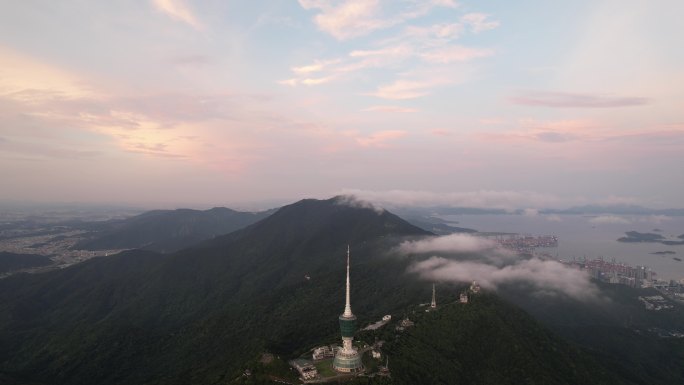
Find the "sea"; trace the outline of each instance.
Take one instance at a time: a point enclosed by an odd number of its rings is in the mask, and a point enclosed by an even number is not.
[[[636,266],[647,266],[653,270],[661,280],[677,280],[684,279],[684,263],[673,258],[684,258],[684,245],[665,245],[657,243],[628,243],[616,241],[619,238],[625,236],[625,232],[634,231],[645,233],[656,233],[672,240],[679,240],[678,236],[684,234],[684,217],[679,216],[605,215],[566,215],[532,213],[528,215],[519,214],[501,215],[496,214],[462,215],[442,215],[438,216],[453,226],[470,228],[483,232],[494,232],[527,234],[536,236],[543,235],[554,235],[558,237],[558,247],[540,248],[536,252],[547,253],[559,259],[585,258],[594,259],[599,257]],[[670,251],[676,253],[660,255],[652,253]]]

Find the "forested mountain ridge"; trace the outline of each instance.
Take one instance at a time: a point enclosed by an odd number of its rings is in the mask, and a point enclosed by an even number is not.
[[[214,383],[239,371],[244,362],[265,349],[285,353],[311,344],[335,333],[337,314],[343,304],[342,286],[346,245],[351,242],[354,252],[353,294],[356,308],[368,318],[386,312],[399,303],[407,304],[418,300],[417,284],[403,282],[405,264],[383,258],[385,248],[399,238],[428,234],[390,213],[352,205],[338,198],[325,201],[305,200],[283,208],[271,216],[242,230],[167,256],[136,250],[112,256],[95,258],[69,268],[38,275],[17,275],[0,281],[0,370],[17,377],[53,384],[176,383]],[[388,277],[378,278],[380,270],[387,273]]]
[[[389,212],[373,208],[343,197],[326,200],[305,200],[283,207],[267,218],[232,233],[211,239],[167,256],[145,250],[134,250],[107,257],[98,257],[64,269],[33,275],[21,274],[0,280],[0,379],[7,382],[53,384],[226,384],[240,374],[247,363],[267,351],[286,357],[296,356],[317,345],[339,340],[338,317],[344,306],[344,279],[346,247],[352,245],[351,303],[361,326],[386,314],[399,316],[430,297],[430,284],[407,272],[417,256],[401,256],[391,252],[402,240],[431,235]],[[659,377],[666,385],[682,378],[674,367],[651,361],[631,372],[638,380],[629,382],[620,372],[635,359],[634,354],[625,356],[625,363],[616,366],[603,351],[595,353],[563,341],[521,311],[493,297],[485,296],[464,312],[452,313],[445,307],[418,322],[415,330],[386,347],[392,362],[410,362],[413,352],[421,352],[420,367],[413,370],[394,369],[396,384],[411,383],[421,377],[447,381],[440,373],[455,373],[475,384],[480,379],[496,381],[498,369],[525,383],[564,383],[554,373],[585,383],[643,383],[654,370],[671,368]],[[490,346],[500,343],[499,350],[488,359],[481,348],[477,360],[471,361],[457,348],[480,343]],[[562,304],[567,311],[562,316],[575,320],[587,305]],[[565,376],[562,365],[569,365],[571,371]],[[615,321],[607,320],[605,327],[615,327]],[[507,362],[507,354],[520,354]],[[600,319],[590,315],[587,324]],[[441,290],[459,290],[445,285]],[[538,364],[541,370],[526,370]]]
[[[174,210],[153,210],[127,219],[104,222],[97,225],[88,225],[95,230],[87,239],[75,244],[74,249],[100,250],[111,249],[143,249],[165,253],[170,253],[211,238],[229,233],[254,223],[270,215],[274,210],[259,212],[242,212],[222,207],[217,207],[207,210],[178,209]]]

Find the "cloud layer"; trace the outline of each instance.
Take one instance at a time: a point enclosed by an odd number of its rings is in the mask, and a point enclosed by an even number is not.
[[[152,0],[154,6],[160,11],[164,13],[173,19],[187,24],[196,29],[202,29],[202,25],[194,14],[182,0]]]
[[[367,35],[372,37],[378,30],[389,30],[389,37],[376,38],[362,44],[363,48],[352,49],[342,56],[323,58],[315,58],[308,64],[291,66],[292,78],[279,80],[278,84],[294,87],[327,85],[334,82],[360,81],[374,71],[381,70],[387,74],[394,74],[394,79],[377,85],[374,90],[363,94],[387,100],[407,100],[421,98],[431,94],[433,89],[457,85],[462,83],[471,76],[471,71],[457,66],[482,58],[493,56],[496,52],[491,48],[464,45],[456,42],[466,35],[474,35],[497,28],[500,23],[487,14],[481,13],[459,14],[457,3],[450,1],[428,1],[403,4],[399,11],[388,2],[376,0],[350,0],[338,2],[323,0],[300,0],[299,4],[306,10],[318,12],[313,19],[319,29],[340,40],[348,40]],[[426,17],[433,16],[439,11],[451,16],[452,22],[419,23]]]
[[[502,286],[510,284],[525,284],[531,286],[536,294],[554,295],[561,294],[579,300],[592,300],[598,298],[598,289],[591,283],[586,273],[573,269],[553,260],[547,260],[536,257],[524,258],[498,248],[493,242],[469,235],[458,234],[439,237],[432,237],[417,241],[405,242],[399,246],[399,251],[404,254],[439,254],[415,263],[409,268],[409,272],[417,274],[423,279],[432,281],[466,283],[475,280],[484,288],[495,290]]]
[[[361,199],[380,204],[402,206],[436,206],[441,205],[455,207],[497,208],[511,210],[523,207],[534,208],[544,208],[581,202],[579,199],[569,199],[550,194],[531,191],[517,191],[489,190],[454,192],[440,192],[413,190],[373,190],[345,189],[340,193],[358,196]]]

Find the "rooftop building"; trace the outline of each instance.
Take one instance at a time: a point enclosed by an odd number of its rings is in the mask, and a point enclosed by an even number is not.
[[[334,357],[336,348],[336,346],[331,345],[327,346],[328,345],[324,346],[318,347],[313,350],[312,357],[314,361],[330,358]]]
[[[303,380],[310,380],[314,379],[318,377],[318,372],[316,368],[310,361],[301,359],[296,359],[291,362],[298,372],[299,372],[300,376]]]

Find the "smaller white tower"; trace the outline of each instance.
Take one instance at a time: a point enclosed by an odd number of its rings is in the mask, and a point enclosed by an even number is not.
[[[435,290],[435,286],[433,283],[432,291],[432,295],[431,308],[436,308],[436,303]]]

